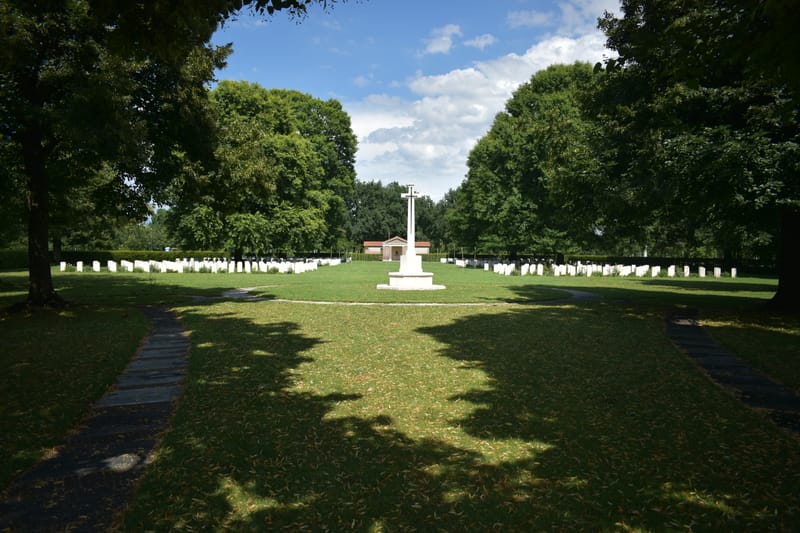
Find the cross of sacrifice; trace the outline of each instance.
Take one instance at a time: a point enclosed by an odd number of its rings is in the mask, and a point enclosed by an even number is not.
[[[407,217],[407,237],[406,256],[412,257],[416,255],[415,219],[415,204],[414,199],[420,196],[414,189],[414,184],[408,184],[408,193],[401,194],[401,198],[407,198],[408,202]]]

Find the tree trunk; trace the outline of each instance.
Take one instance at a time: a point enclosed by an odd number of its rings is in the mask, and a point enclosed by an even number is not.
[[[779,282],[777,291],[770,303],[770,307],[778,310],[796,312],[800,311],[800,208],[786,207],[781,214],[781,224],[779,236],[778,267]]]
[[[28,183],[28,245],[29,283],[28,304],[34,306],[45,306],[62,307],[64,302],[55,292],[53,287],[48,249],[49,240],[48,225],[49,212],[48,191],[48,177],[44,162],[45,158],[41,131],[32,127],[24,136],[23,145],[23,157]]]

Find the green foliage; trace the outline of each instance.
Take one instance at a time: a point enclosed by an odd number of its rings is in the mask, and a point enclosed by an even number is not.
[[[748,259],[780,264],[782,288],[775,299],[790,307],[800,300],[800,282],[790,269],[800,260],[800,250],[796,245],[800,229],[800,118],[797,104],[800,81],[796,64],[785,51],[797,49],[797,39],[780,15],[796,14],[798,9],[767,1],[754,8],[742,2],[684,2],[668,0],[626,0],[621,19],[608,14],[599,22],[617,56],[590,71],[586,65],[554,66],[540,72],[517,90],[488,132],[470,153],[468,179],[455,191],[446,219],[456,243],[483,253],[508,253],[512,258],[530,250],[549,254],[587,252],[617,255],[648,253],[666,257],[721,257],[728,265]],[[778,42],[786,42],[772,58],[768,51]]]
[[[172,210],[167,214],[171,226],[177,226],[173,233],[179,240],[182,246],[193,248],[208,248],[221,247],[224,239],[224,225],[218,213],[209,206],[200,205],[192,209],[189,213],[182,216],[176,211]]]
[[[125,260],[130,261],[141,260],[146,261],[150,260],[157,261],[167,260],[172,261],[182,258],[229,257],[228,252],[223,250],[173,250],[169,251],[148,249],[144,250],[132,250],[120,249],[116,250],[63,250],[61,259],[69,264],[75,264],[78,260],[88,264],[91,261],[98,260],[104,268],[107,261],[112,260],[118,262]]]
[[[114,249],[162,250],[172,244],[169,242],[167,222],[168,216],[168,211],[163,209],[158,209],[151,217],[147,223],[129,223],[123,226],[116,231],[112,243]]]
[[[407,192],[407,188],[395,181],[384,184],[380,181],[357,181],[352,194],[348,197],[347,210],[349,214],[347,222],[347,236],[355,246],[360,247],[364,241],[385,240],[395,236],[406,237],[407,227],[407,203],[401,196]],[[415,200],[415,204],[417,240],[431,242],[433,249],[444,246],[447,238],[447,230],[444,214],[446,205],[442,202],[434,202],[429,196],[421,196]]]
[[[198,157],[208,151],[205,86],[228,52],[198,45],[211,36],[206,20],[206,39],[195,40],[198,19],[186,18],[182,31],[170,32],[174,39],[187,38],[169,51],[176,56],[143,53],[145,45],[118,46],[116,40],[124,36],[128,15],[147,20],[145,13],[111,13],[94,7],[87,0],[43,5],[8,0],[0,11],[0,23],[3,52],[0,56],[0,100],[4,109],[0,130],[4,141],[3,159],[11,164],[0,180],[17,184],[12,191],[19,198],[27,198],[32,302],[41,305],[56,299],[49,273],[48,244],[51,224],[56,241],[71,231],[107,226],[117,215],[143,216],[149,199],[158,198],[188,156]],[[136,42],[150,41],[136,34]]]
[[[780,220],[787,211],[796,213],[800,202],[800,124],[798,117],[795,68],[771,70],[763,66],[782,62],[783,52],[762,64],[752,60],[765,52],[759,47],[776,39],[765,35],[786,24],[773,18],[775,5],[752,10],[741,3],[694,2],[691,7],[678,1],[632,0],[624,3],[622,19],[607,15],[600,24],[620,58],[608,61],[592,103],[604,129],[598,152],[606,171],[603,188],[614,192],[607,198],[600,198],[599,204],[613,224],[607,227],[609,233],[631,236],[659,253],[694,253],[703,246],[718,251],[728,260],[751,256],[777,255]],[[797,241],[798,223],[782,226],[783,242]],[[797,39],[783,33],[789,44]],[[796,301],[800,284],[794,284]]]
[[[353,194],[348,198],[348,209],[350,216],[348,222],[348,236],[355,243],[359,245],[368,240],[385,240],[395,236],[405,236],[407,223],[406,205],[400,196],[407,190],[396,182],[390,182],[384,186],[379,180],[370,182],[356,181]]]
[[[243,254],[261,255],[267,251],[270,245],[268,235],[270,225],[266,218],[259,213],[234,213],[226,218],[226,248],[234,251],[235,258],[241,258]]]
[[[267,90],[253,83],[222,81],[210,95],[217,117],[219,143],[215,154],[219,163],[214,172],[203,174],[175,189],[170,222],[183,246],[225,245],[237,252],[262,253],[270,250],[309,251],[338,244],[343,235],[342,222],[345,197],[352,190],[354,177],[355,138],[350,128],[350,119],[336,100],[322,101],[296,91]]]
[[[27,250],[23,249],[9,249],[7,250],[0,250],[0,270],[10,270],[27,268],[28,264],[28,257]]]
[[[348,254],[354,261],[383,261],[382,254],[369,254],[360,252]],[[447,258],[447,253],[430,253],[426,254],[419,254],[423,262],[435,263],[439,263],[441,258]]]
[[[353,261],[369,261],[374,262],[379,261],[383,261],[382,254],[369,254],[361,252],[355,252],[350,254],[349,254]]]
[[[0,247],[14,245],[26,236],[25,216],[26,212],[25,197],[18,192],[25,189],[23,172],[19,154],[14,143],[10,142],[5,135],[0,135],[0,196],[3,200],[3,207],[0,211]],[[0,102],[0,117],[4,112],[3,104]],[[0,84],[3,76],[0,72]]]
[[[174,181],[198,174],[213,153],[214,131],[207,103],[207,84],[230,52],[228,47],[215,48],[207,44],[219,23],[245,5],[267,15],[283,9],[300,16],[314,0],[257,0],[242,3],[225,0],[163,4],[152,2],[126,5],[90,0],[48,3],[6,0],[0,8],[0,131],[1,193],[12,193],[7,201],[10,213],[22,214],[21,207],[27,203],[28,246],[31,259],[29,301],[36,305],[60,305],[49,271],[48,247],[52,223],[56,252],[62,238],[81,225],[89,212],[97,219],[86,225],[95,229],[108,226],[119,215],[144,218],[148,201],[164,202]],[[0,234],[2,240],[19,235],[19,226],[9,224]]]
[[[591,123],[583,116],[579,98],[593,83],[592,68],[587,64],[577,63],[571,66],[555,65],[534,75],[529,82],[519,87],[506,105],[505,111],[497,115],[489,133],[478,141],[469,156],[467,179],[457,191],[448,215],[449,224],[458,244],[479,249],[483,253],[509,252],[512,256],[529,249],[560,251],[574,247],[574,243],[585,243],[591,240],[597,222],[593,213],[585,207],[582,195],[564,195],[565,183],[594,179],[591,167],[593,158],[590,142]]]

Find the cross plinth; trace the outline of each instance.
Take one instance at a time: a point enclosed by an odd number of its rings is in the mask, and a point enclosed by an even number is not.
[[[432,284],[433,274],[422,270],[422,258],[416,254],[415,207],[415,199],[420,196],[415,190],[413,184],[409,184],[407,192],[400,195],[407,200],[407,243],[405,252],[400,258],[400,266],[399,271],[389,273],[390,283],[377,285],[377,289],[412,290],[433,290],[444,289],[444,285],[436,285]]]

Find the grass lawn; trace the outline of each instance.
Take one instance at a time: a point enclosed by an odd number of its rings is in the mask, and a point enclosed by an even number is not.
[[[728,347],[789,383],[798,383],[800,321],[755,312],[775,289],[774,280],[508,277],[436,264],[424,265],[447,290],[423,293],[374,290],[393,266],[362,262],[299,275],[53,274],[65,297],[82,303],[63,313],[1,316],[0,333],[15,349],[0,360],[3,377],[16,367],[28,383],[42,383],[21,405],[7,410],[7,384],[3,382],[1,423],[13,429],[2,454],[34,453],[54,443],[31,445],[22,438],[40,411],[65,384],[39,375],[76,364],[58,356],[71,346],[113,383],[113,364],[100,358],[108,351],[85,346],[86,341],[47,345],[42,330],[68,341],[80,319],[100,330],[130,331],[131,339],[112,339],[133,352],[146,326],[133,304],[156,302],[174,307],[190,332],[192,344],[187,389],[171,430],[124,518],[123,529],[134,531],[170,529],[360,531],[450,530],[799,530],[800,522],[800,442],[713,384],[664,335],[664,317],[676,306],[700,307],[705,324]],[[262,296],[307,302],[192,300],[191,295],[215,296],[229,288],[255,286]],[[572,305],[540,305],[564,296],[559,287],[591,291],[605,296],[602,301]],[[0,274],[0,305],[17,298],[24,274]],[[405,302],[486,304],[466,306],[343,305],[348,302]],[[88,378],[86,370],[73,372],[75,379]],[[342,302],[338,305],[317,305],[311,301]]]

